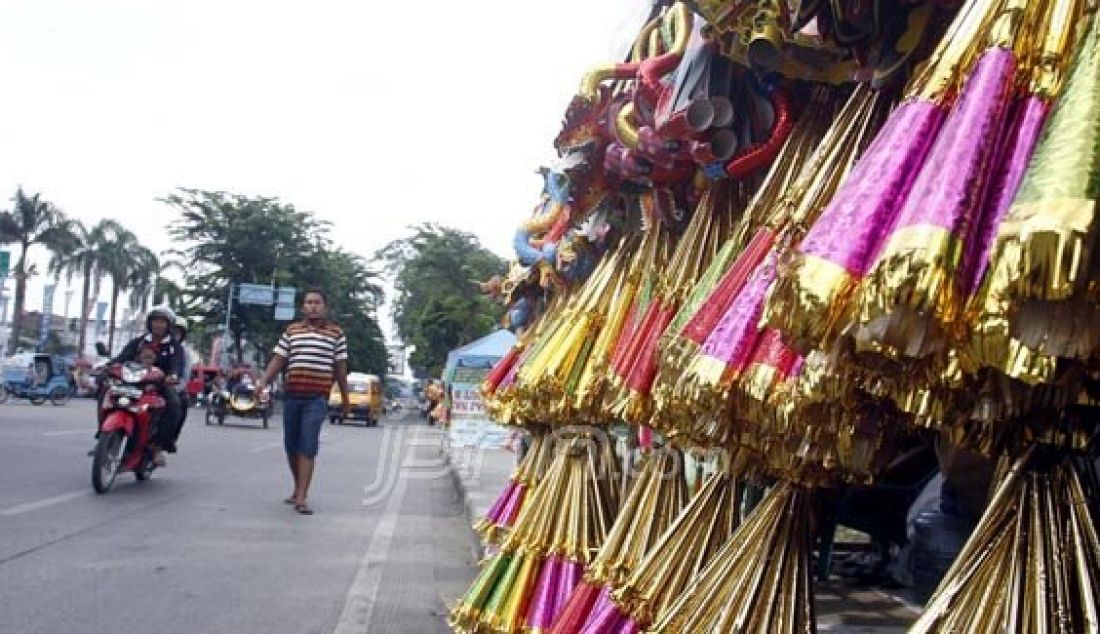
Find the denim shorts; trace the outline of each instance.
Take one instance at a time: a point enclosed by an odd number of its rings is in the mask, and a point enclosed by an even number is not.
[[[301,454],[312,458],[317,455],[319,447],[319,435],[327,414],[327,399],[322,396],[293,396],[287,395],[284,400],[283,422],[284,438],[284,446],[287,454]]]

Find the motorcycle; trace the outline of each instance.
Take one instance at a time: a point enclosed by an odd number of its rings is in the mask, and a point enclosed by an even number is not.
[[[111,489],[119,473],[131,470],[139,482],[148,479],[155,468],[152,443],[154,422],[164,411],[166,403],[160,392],[164,389],[165,375],[160,369],[135,363],[112,365],[106,372],[100,409],[103,420],[97,443],[93,451],[92,478],[93,487],[98,494],[106,493]]]

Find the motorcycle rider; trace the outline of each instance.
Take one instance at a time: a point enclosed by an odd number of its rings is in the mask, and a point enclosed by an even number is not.
[[[175,321],[175,313],[166,307],[153,307],[146,317],[146,333],[128,342],[121,352],[109,362],[113,364],[140,361],[142,351],[150,350],[156,355],[154,363],[165,375],[166,389],[162,392],[166,405],[163,413],[157,423],[157,432],[153,443],[157,448],[154,461],[157,466],[164,466],[166,462],[164,452],[175,453],[175,441],[182,414],[182,409],[179,394],[175,388],[179,381],[179,375],[182,365],[182,349],[170,333],[170,327]]]
[[[178,389],[181,402],[181,416],[174,435],[173,444],[177,442],[188,414],[190,405],[189,398],[186,391],[186,385],[191,373],[190,351],[186,341],[189,325],[187,319],[177,315],[170,329],[173,337],[180,348],[181,363],[177,375],[179,379]]]

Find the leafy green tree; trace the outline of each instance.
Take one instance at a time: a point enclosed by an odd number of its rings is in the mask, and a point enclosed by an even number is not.
[[[37,245],[42,246],[55,255],[65,253],[73,248],[75,240],[73,222],[51,203],[41,198],[39,193],[27,197],[20,186],[13,197],[13,209],[0,213],[0,244],[16,243],[20,249],[12,273],[15,280],[15,291],[12,327],[8,352],[13,353],[19,344],[23,328],[23,315],[25,307],[27,280],[37,273],[35,266],[28,263],[27,256],[31,248]]]
[[[383,334],[376,318],[376,311],[383,295],[382,290],[375,280],[376,276],[362,257],[339,249],[318,251],[306,262],[299,274],[304,288],[315,287],[323,289],[328,299],[329,316],[344,328],[349,350],[349,369],[385,376],[387,368],[387,353]]]
[[[503,270],[507,263],[483,247],[474,235],[451,228],[427,223],[412,228],[412,236],[389,243],[374,256],[393,277],[396,294],[392,308],[392,314],[401,340],[416,347],[410,358],[410,365],[417,371],[435,376],[441,373],[448,352],[490,333],[498,324],[503,310],[480,293],[475,281],[487,279]]]
[[[382,374],[386,366],[385,345],[374,314],[382,295],[375,276],[362,258],[334,247],[329,236],[329,225],[310,214],[273,198],[245,196],[183,188],[162,199],[181,214],[168,228],[172,236],[187,246],[175,252],[184,268],[182,300],[195,309],[192,315],[202,321],[208,331],[225,321],[229,284],[247,283],[294,287],[301,291],[313,285],[324,289],[329,299],[329,314],[347,330],[352,368]],[[247,338],[265,353],[270,350],[285,325],[272,320],[272,307],[233,305],[229,336],[238,361],[243,361],[243,341]]]
[[[169,225],[170,235],[189,246],[176,253],[187,270],[183,285],[199,307],[197,314],[207,324],[222,324],[225,318],[230,284],[246,283],[263,284],[290,282],[292,271],[300,267],[302,259],[311,251],[324,226],[309,213],[299,211],[272,198],[253,198],[221,192],[182,189],[161,200],[178,210],[180,218]],[[246,335],[264,348],[276,338],[281,327],[271,319],[271,307],[234,306],[229,335],[239,361],[243,361],[243,342]]]

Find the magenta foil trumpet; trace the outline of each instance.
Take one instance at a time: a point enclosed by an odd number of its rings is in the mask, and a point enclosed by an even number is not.
[[[590,613],[589,618],[580,631],[583,634],[610,634],[619,632],[627,623],[629,617],[624,614],[611,598],[609,588],[603,587]]]
[[[975,294],[986,271],[999,226],[1009,210],[1022,181],[1051,106],[1050,101],[1035,95],[1027,95],[1017,100],[1011,108],[1011,113],[1002,139],[986,199],[983,215],[975,228],[974,237],[970,248],[966,250],[961,290],[967,298]]]
[[[892,233],[864,281],[859,298],[860,341],[887,346],[907,356],[924,357],[946,348],[949,331],[962,312],[963,254],[970,250],[973,232],[978,219],[1006,113],[1018,63],[1011,48],[994,47],[983,51],[919,172],[897,216]]]
[[[526,627],[531,630],[537,631],[550,629],[561,606],[558,600],[558,593],[563,565],[563,558],[558,555],[551,555],[544,560],[535,584],[532,601],[529,605],[525,620]]]

